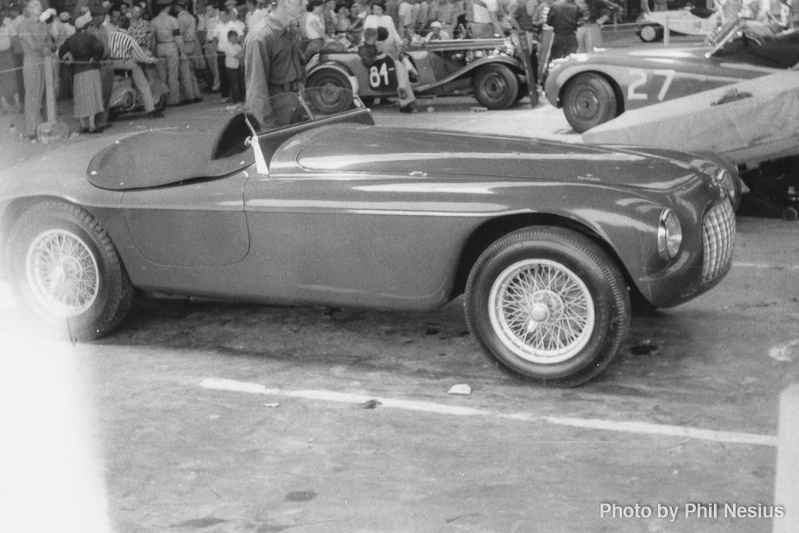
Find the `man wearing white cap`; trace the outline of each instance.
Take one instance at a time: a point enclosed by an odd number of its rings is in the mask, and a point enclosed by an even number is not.
[[[437,40],[448,40],[452,38],[447,32],[442,29],[443,25],[439,21],[435,21],[430,24],[431,31],[425,36],[425,41],[426,43]]]

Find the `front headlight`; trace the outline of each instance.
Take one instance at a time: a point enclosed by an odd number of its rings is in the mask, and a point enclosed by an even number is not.
[[[658,251],[661,258],[665,261],[667,261],[675,257],[679,251],[682,240],[682,236],[681,225],[679,219],[673,211],[667,208],[663,210],[660,219],[657,238],[658,240]]]

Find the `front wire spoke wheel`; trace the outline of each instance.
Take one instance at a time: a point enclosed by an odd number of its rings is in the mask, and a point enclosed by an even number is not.
[[[627,287],[623,274],[597,241],[570,229],[550,226],[531,226],[503,235],[485,249],[472,267],[465,290],[464,305],[467,323],[486,354],[508,370],[551,386],[578,386],[598,376],[619,351],[629,332],[630,306]]]
[[[500,341],[521,358],[535,363],[550,364],[564,361],[579,353],[588,341],[594,325],[593,302],[587,286],[570,270],[564,266],[549,260],[527,260],[510,266],[498,277],[489,296],[490,318],[497,331],[501,331]]]
[[[37,236],[30,244],[25,262],[26,275],[32,294],[40,304],[55,316],[70,317],[79,315],[87,311],[94,303],[100,291],[100,286],[97,262],[89,247],[75,234],[65,230],[48,230]]]

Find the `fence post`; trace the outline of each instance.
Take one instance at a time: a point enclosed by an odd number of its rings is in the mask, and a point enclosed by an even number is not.
[[[774,501],[774,506],[782,506],[786,515],[782,518],[775,518],[773,524],[773,533],[794,533],[799,532],[799,384],[794,384],[782,391],[780,399],[778,448],[776,474],[776,485]]]

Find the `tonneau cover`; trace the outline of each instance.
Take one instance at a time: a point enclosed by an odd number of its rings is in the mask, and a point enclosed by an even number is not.
[[[121,190],[162,186],[196,178],[217,177],[230,173],[253,162],[252,151],[245,151],[235,157],[213,160],[219,137],[231,122],[225,121],[221,128],[205,128],[193,126],[152,130],[119,140],[94,156],[88,167],[88,179],[94,186],[111,190]]]

